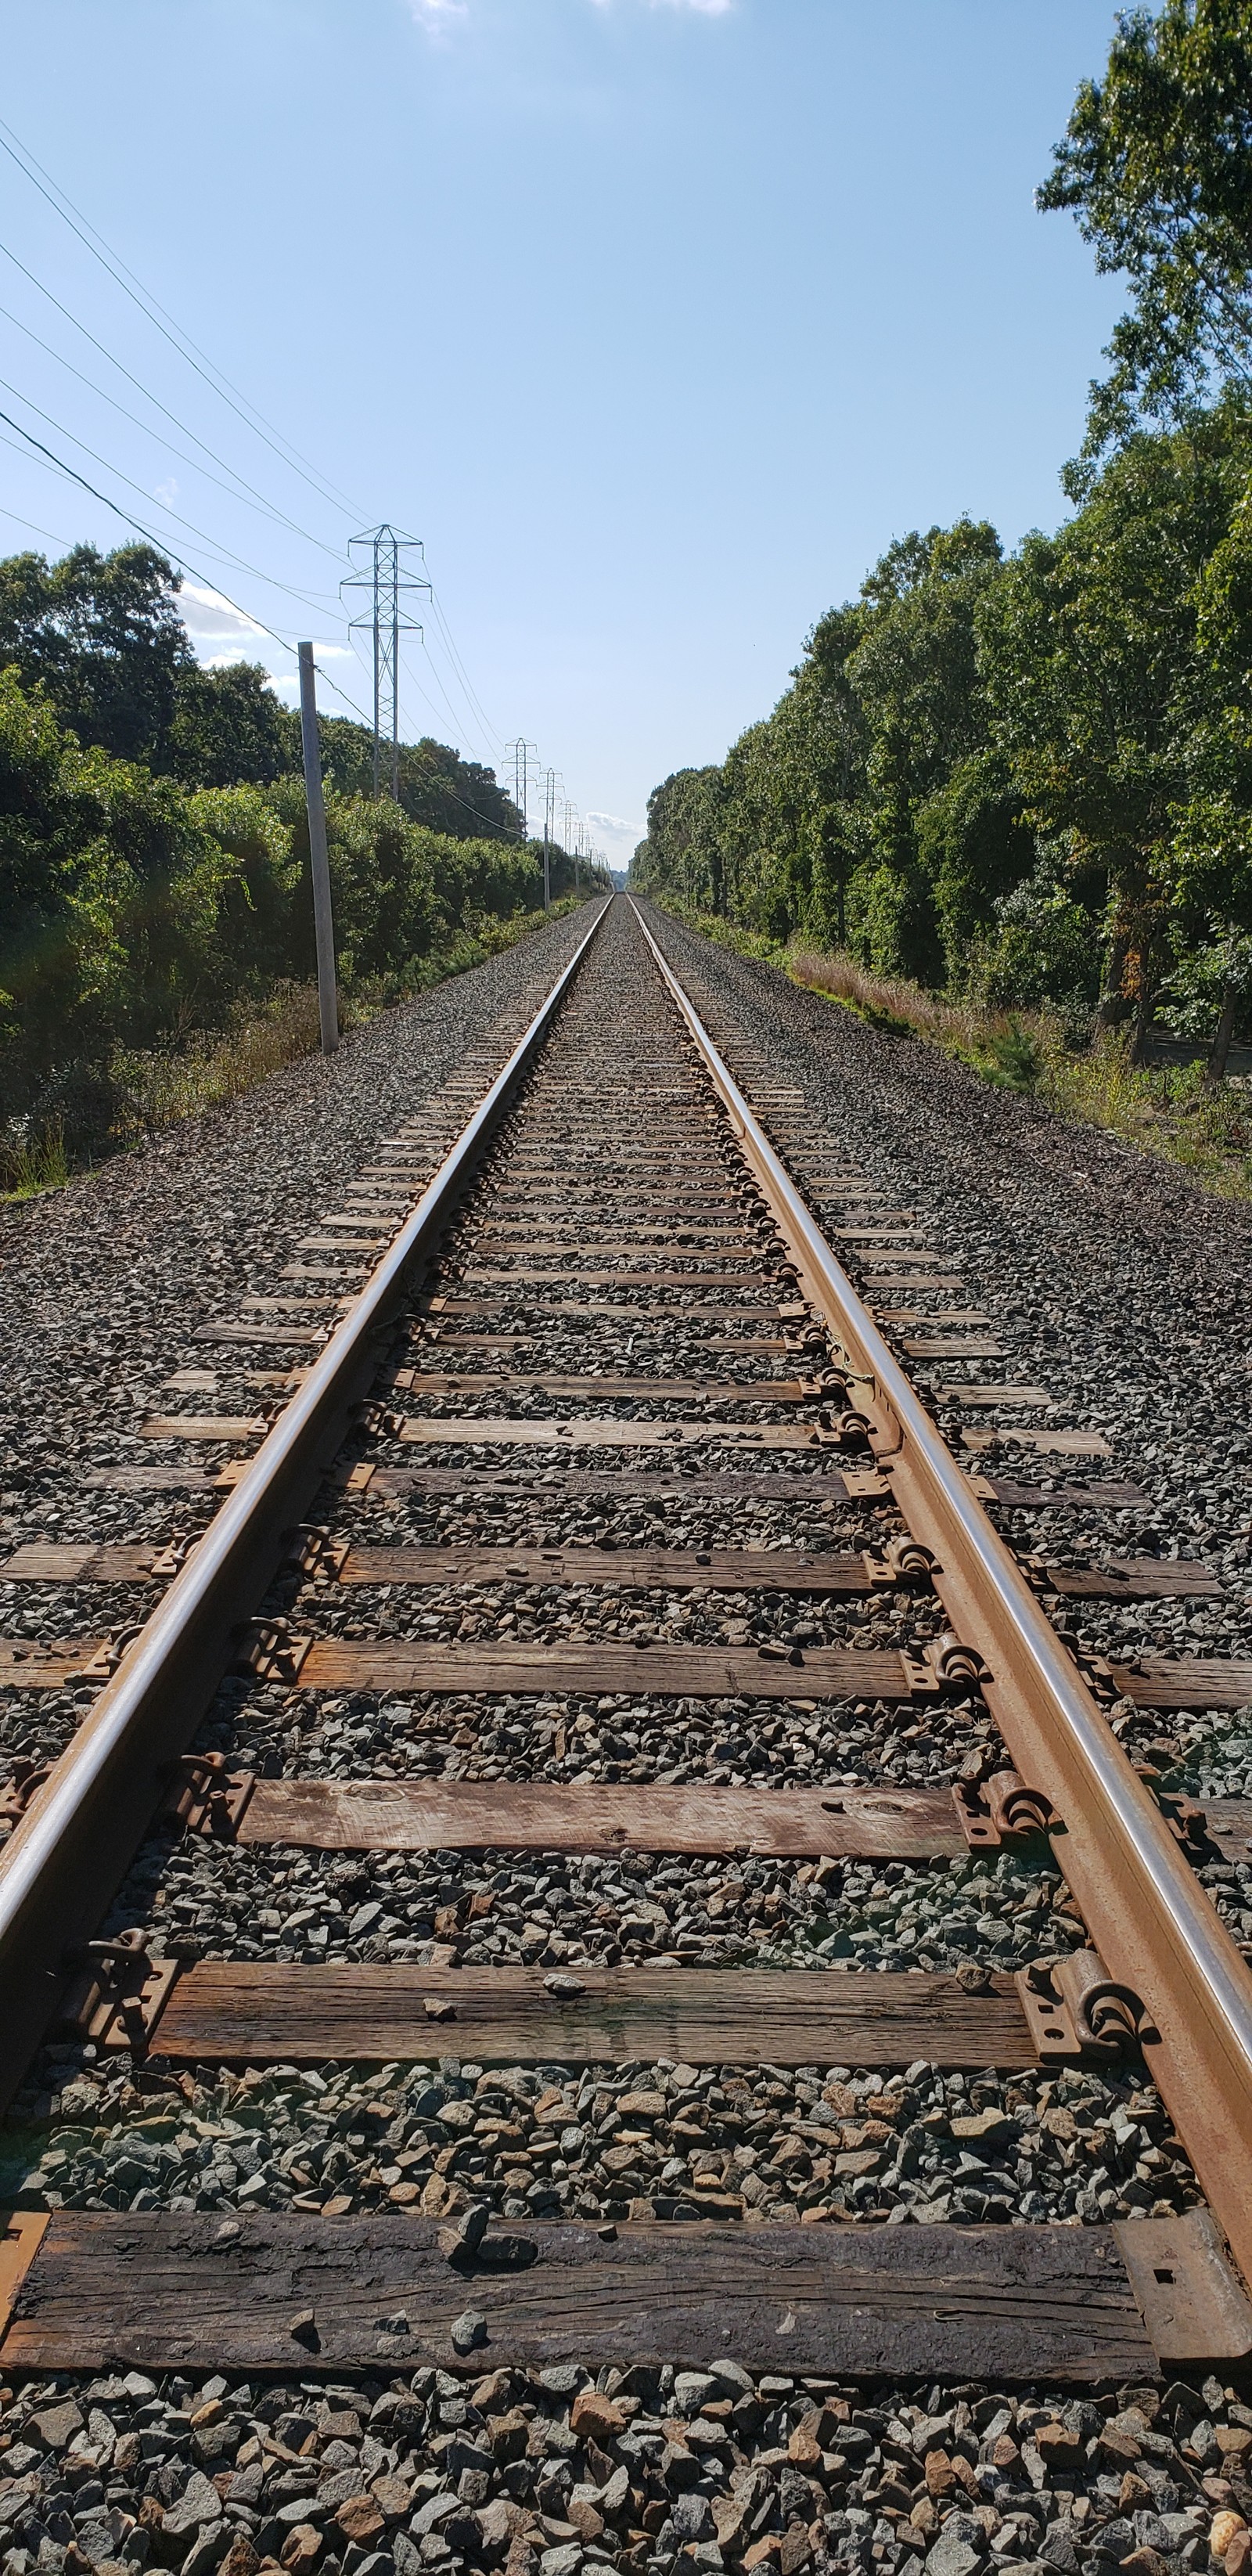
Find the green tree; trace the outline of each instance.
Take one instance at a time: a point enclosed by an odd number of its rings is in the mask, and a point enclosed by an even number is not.
[[[189,786],[224,787],[242,783],[267,784],[299,765],[298,719],[294,729],[290,712],[281,705],[263,665],[236,662],[212,670],[190,661],[178,669],[167,746],[168,765],[173,774]]]
[[[989,740],[989,713],[977,661],[977,629],[981,608],[1003,574],[1000,540],[991,524],[963,518],[950,528],[912,534],[891,546],[862,588],[866,611],[863,637],[849,663],[848,676],[863,710],[868,736],[865,801],[873,860],[865,872],[860,917],[861,939],[871,965],[936,980],[944,961],[934,871],[944,867],[948,910],[958,916],[960,859],[1002,880],[1008,853],[989,856],[981,845],[995,836],[1002,803],[993,795],[982,798],[981,831],[961,835],[950,795],[942,814],[925,821],[930,800],[945,795],[955,770],[977,759]]]
[[[1093,458],[1146,420],[1179,420],[1216,387],[1245,386],[1252,380],[1252,8],[1247,0],[1168,0],[1155,16],[1143,7],[1119,14],[1103,81],[1084,81],[1048,179],[1036,196],[1042,210],[1070,209],[1096,255],[1098,269],[1127,278],[1131,307],[1115,327],[1107,353],[1113,363],[1105,382],[1093,386],[1086,453]]]
[[[1134,1003],[1137,1047],[1147,1032],[1158,982],[1170,955],[1170,861],[1177,806],[1186,798],[1201,695],[1196,606],[1197,584],[1226,531],[1244,480],[1249,431],[1241,418],[1224,409],[1166,437],[1139,436],[1105,468],[1084,508],[1053,538],[1029,537],[986,604],[980,623],[980,665],[1002,747],[1030,820],[1050,841],[1068,851],[1073,881],[1089,883],[1104,921],[1103,1016],[1113,1019],[1127,1001]]]
[[[458,751],[425,736],[416,743],[399,746],[399,804],[409,818],[453,838],[523,839],[521,815],[488,768],[462,760]],[[373,782],[373,738],[370,729],[352,718],[319,714],[319,734],[326,785],[344,795],[370,796]],[[299,771],[302,759],[298,717],[288,713],[288,768]]]
[[[192,651],[175,602],[180,578],[166,560],[147,544],[130,544],[104,557],[91,545],[78,545],[53,566],[33,551],[0,562],[0,665],[13,664],[27,686],[41,685],[62,726],[70,726],[83,744],[97,744],[117,757],[165,768],[180,676],[193,665]]]

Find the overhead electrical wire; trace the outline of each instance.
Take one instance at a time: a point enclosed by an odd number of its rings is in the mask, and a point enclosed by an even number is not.
[[[249,429],[324,500],[359,515],[358,507],[292,445],[198,345],[143,283],[5,121],[0,118],[0,148],[155,329]],[[11,262],[143,397],[232,479],[226,485],[79,370],[14,314],[4,316],[114,409],[236,500],[241,498],[333,558],[336,550],[294,521],[153,394],[4,243],[0,245]],[[6,413],[0,412],[7,424],[54,469],[83,488],[193,576],[215,589],[229,607],[290,652],[290,640],[228,598],[218,583],[157,536]],[[323,604],[253,565],[169,506],[157,501],[160,512],[196,537],[219,558],[322,615]],[[440,601],[431,587],[432,606],[456,681],[477,721],[485,728],[489,763],[495,764],[492,746],[501,740],[471,682]],[[1,383],[42,420],[147,501],[154,496],[3,378]],[[462,724],[423,636],[421,645],[454,728]],[[319,663],[320,677],[367,724],[364,711]],[[449,788],[446,792],[484,827],[514,838]],[[6,514],[57,544],[67,542],[10,512]],[[408,677],[433,714],[439,712],[406,663]]]
[[[454,718],[459,728],[484,756],[490,765],[501,755],[495,749],[495,737],[477,705],[472,691],[460,672],[442,631],[439,638],[448,655],[449,680],[447,685],[433,655],[426,634],[422,636],[423,649],[441,692],[449,704],[448,687],[455,691],[464,713]]]
[[[453,663],[460,675],[463,684],[484,725],[489,740],[503,748],[505,738],[491,722],[470,680],[446,619],[441,602],[432,582],[430,594],[432,606]]]
[[[32,532],[45,538],[54,545],[70,550],[71,541],[34,523],[3,505],[0,505],[0,514]],[[3,443],[12,447],[15,443],[7,440]]]
[[[63,460],[10,415],[0,408],[0,419],[31,447],[35,448],[62,475],[78,484],[161,552],[172,557],[178,567],[215,589],[226,605],[252,625],[268,635],[288,652],[295,650],[289,640],[251,612],[243,609],[212,583],[204,571],[166,545],[128,511]]]
[[[453,724],[458,731],[462,730],[462,718],[457,714],[438,668],[431,654],[424,633],[420,634],[422,649],[436,685]],[[471,717],[468,730],[472,739],[479,734],[478,719]],[[490,759],[490,742],[486,747]]]
[[[319,474],[307,459],[265,421],[265,417],[198,346],[127,265],[22,142],[13,129],[0,118],[0,147],[135,305],[184,360],[266,445],[325,498],[355,514],[356,504]]]
[[[213,583],[203,569],[166,544],[118,503],[62,459],[9,414],[0,408],[0,420],[62,476],[74,482],[113,512],[148,542],[173,558],[179,569],[214,588],[225,605],[255,628],[267,635],[287,653],[294,653],[296,648],[290,639],[251,612],[244,609]],[[481,831],[494,834],[514,844],[519,840],[519,835],[485,815],[443,780],[442,792],[474,818]],[[320,677],[366,727],[372,731],[370,719],[364,710],[325,668],[323,663],[317,662],[316,667]],[[402,655],[401,662],[406,674],[432,712],[438,715],[438,711]],[[20,519],[17,524],[31,526],[30,522]],[[3,440],[4,445],[13,446],[13,440]],[[64,540],[53,538],[53,542],[64,544]],[[275,587],[287,588],[276,582]],[[265,581],[269,576],[259,575]]]
[[[161,552],[171,557],[180,569],[214,589],[225,605],[255,628],[266,634],[286,652],[294,653],[295,647],[291,640],[250,611],[242,608],[240,604],[230,599],[200,566],[192,562],[176,548],[170,546],[107,493],[102,491],[63,459],[59,458],[47,445],[1,408],[0,418],[28,447],[33,448],[52,468],[65,478],[74,482],[112,511],[149,543],[153,544]],[[316,666],[320,676],[366,726],[370,728],[370,719],[362,708],[325,668],[324,663],[318,662]],[[472,814],[478,810],[468,805],[464,799],[456,798]],[[275,582],[271,586],[287,590],[287,585]],[[272,577],[259,573],[258,578],[268,582]],[[18,524],[29,526],[34,524],[19,518]],[[14,440],[3,440],[3,444],[13,447]],[[256,572],[256,567],[244,565],[244,569]],[[305,600],[305,605],[316,606],[315,602]],[[63,539],[53,538],[52,542],[65,543]],[[427,698],[426,703],[432,706],[432,712],[436,712],[431,701]],[[290,592],[291,596],[299,598],[301,594]],[[47,535],[52,532],[36,531]],[[486,824],[486,818],[478,817]]]
[[[207,456],[212,457],[215,464],[221,466],[223,473],[231,477],[233,484],[239,486],[238,490],[232,490],[230,485],[219,483],[217,477],[195,459],[188,457],[158,430],[143,421],[93,380],[44,340],[17,316],[7,312],[6,307],[0,309],[8,319],[38,346],[101,398],[107,402],[125,418],[148,435],[157,437],[169,452],[179,457],[180,461],[189,464],[193,470],[206,474],[206,478],[218,484],[218,488],[225,490],[228,497],[237,499],[243,497],[277,523],[283,525],[335,559],[335,550],[303,527],[269,500],[214,449],[200,438],[199,434],[173,412],[146,385],[118,360],[110,350],[43,283],[6,245],[0,243],[0,247],[19,270],[88,341],[118,370],[153,407],[169,420]],[[494,764],[495,753],[493,747],[501,742],[502,738],[491,722],[474,688],[457,647],[441,602],[435,594],[432,585],[431,594],[432,604],[441,635],[448,652],[454,678],[464,693],[470,718],[470,734],[477,730],[477,723],[481,721],[486,737],[485,747],[489,763]],[[167,515],[217,552],[223,561],[233,564],[236,568],[247,571],[270,586],[282,590],[287,594],[316,609],[317,613],[321,613],[321,607],[306,594],[295,590],[291,585],[275,581],[271,576],[265,574],[216,540],[206,532],[167,505],[158,502],[157,506]],[[107,471],[115,473],[134,490],[140,493],[146,501],[149,497],[145,488],[101,456],[84,441],[80,439],[24,395],[19,394],[18,398],[26,403],[40,417],[81,448]],[[26,169],[24,162],[4,139],[5,134],[13,136],[13,142],[19,142],[11,129],[0,119],[0,149],[4,149],[28,178],[32,178],[32,184],[40,187],[40,191],[54,206],[54,210],[62,214],[63,220],[69,221],[46,188],[40,186],[40,182],[32,177],[31,171]],[[458,716],[423,637],[423,646],[436,683],[453,724],[459,731],[462,726],[462,718]],[[19,149],[33,165],[39,171],[41,167],[23,144]],[[85,215],[80,215],[80,220],[93,233],[96,229]],[[41,175],[49,180],[49,187],[63,195],[63,191],[58,191],[58,183],[51,181],[46,172]],[[111,274],[116,274],[108,260],[101,260]],[[425,702],[437,713],[431,700],[422,692]],[[69,227],[76,232],[76,237],[84,239],[75,224]],[[117,282],[123,285],[125,292],[130,293],[123,279],[118,277]],[[325,497],[333,487],[326,486],[320,497]],[[112,254],[118,261],[119,267],[125,267],[118,254]],[[132,296],[131,300],[138,303],[140,298]],[[174,328],[181,333],[181,326],[176,324]],[[92,243],[86,242],[85,246],[92,249]],[[72,202],[66,197],[66,204],[72,206]],[[15,392],[19,389],[9,386],[9,390]],[[146,310],[146,306],[141,303],[139,309]],[[92,252],[97,258],[102,255],[98,252]],[[79,214],[80,210],[73,208],[74,213]],[[144,288],[143,293],[146,298],[148,291]],[[164,333],[165,338],[169,339],[169,333]],[[345,703],[351,704],[351,700],[345,699]],[[52,542],[63,542],[54,538]],[[102,242],[103,236],[96,235]],[[154,305],[157,299],[151,298]]]
[[[146,491],[144,487],[44,410],[17,387],[0,376],[0,387],[19,400],[49,426],[76,445],[96,463],[166,515],[211,548],[222,560],[251,575],[266,585],[282,591],[319,615],[324,614],[324,603],[269,574],[223,545],[216,538]]]
[[[163,403],[52,291],[13,251],[10,246],[0,240],[0,250],[11,263],[100,354],[159,411],[237,481],[242,491],[263,502],[265,497],[236,469]]]
[[[78,484],[117,515],[150,543],[160,546],[160,540],[108,495],[101,492],[75,469],[58,458],[19,423],[1,409],[0,418],[29,445],[35,447],[61,475]],[[294,654],[297,648],[289,639],[231,599],[218,588],[217,596],[248,624],[269,636],[287,653]],[[319,675],[368,727],[369,721],[364,712],[339,685],[321,662],[314,662]],[[207,583],[208,577],[203,570],[173,549],[161,546],[160,550],[170,555],[180,569]],[[5,439],[3,444],[13,447],[16,442]],[[284,679],[293,675],[277,675]]]
[[[410,684],[440,724],[444,717],[422,684],[402,650],[400,657],[400,664]],[[461,732],[461,724],[439,680],[439,675],[432,661],[431,667],[436,683],[440,685],[445,707],[456,729]],[[426,659],[430,661],[429,652]]]
[[[144,421],[77,367],[9,309],[0,305],[0,317],[8,321],[21,331],[42,350],[147,436],[155,439],[173,455],[215,484],[235,501],[244,500],[247,505],[258,509],[275,521],[330,556],[334,561],[342,561],[343,550],[333,548],[281,511],[235,474],[235,470],[223,459],[215,458],[216,462],[223,465],[225,473],[234,476],[241,489],[234,489],[195,458],[188,455],[151,424]],[[121,372],[145,394],[170,419],[176,418],[123,367]],[[215,454],[186,425],[178,422],[177,426],[197,445],[204,447],[204,454]],[[102,345],[87,331],[85,335],[98,349]],[[58,305],[59,310],[68,314],[68,308]],[[70,313],[67,318],[75,319]]]

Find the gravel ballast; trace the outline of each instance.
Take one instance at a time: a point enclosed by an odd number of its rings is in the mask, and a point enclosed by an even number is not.
[[[578,2576],[596,2566],[982,2576],[1005,2564],[1074,2576],[1248,2576],[1252,2412],[1225,2379],[1098,2392],[932,2385],[893,2389],[747,2373],[730,2357],[706,2370],[483,2370],[465,2317],[466,2370],[263,2381],[118,2372],[0,2390],[0,2543],[4,2576],[168,2567],[184,2576],[420,2576]],[[1185,2152],[1142,2073],[675,2065],[483,2066],[450,2054],[417,2066],[142,2070],[69,2042],[45,2048],[0,2132],[0,2192],[10,2207],[119,2210],[411,2212],[733,2224],[1094,2224],[1187,2209],[1199,2198]],[[1222,1576],[1222,1598],[1069,1605],[1083,1643],[1223,1654],[1250,1648],[1240,1318],[1252,1224],[1172,1178],[1150,1204],[1138,1162],[718,951],[654,912],[651,923],[750,1095],[774,1081],[802,1092],[804,1136],[788,1159],[831,1224],[870,1200],[817,1181],[824,1145],[961,1267],[959,1290],[871,1294],[904,1314],[985,1313],[1011,1360],[911,1366],[918,1377],[1040,1384],[1058,1408],[1020,1416],[1106,1432],[1112,1462],[1001,1453],[996,1473],[1142,1484],[1148,1504],[1091,1519],[1061,1510],[999,1516],[1018,1546],[1069,1564],[1088,1554],[1184,1553]],[[84,1486],[78,1469],[162,1455],[135,1435],[147,1410],[254,1411],[301,1351],[193,1347],[195,1325],[277,1293],[294,1244],[459,1063],[503,1057],[580,934],[567,922],[355,1038],[331,1073],[316,1062],[7,1225],[18,1325],[7,1537],[169,1538],[204,1525],[206,1498]],[[926,1864],[439,1851],[398,1854],[227,1848],[160,1830],[142,1850],[108,1918],[190,1958],[631,1965],[879,1970],[1013,1968],[1084,1938],[1058,1872],[1040,1851]],[[989,1767],[997,1739],[975,1703],[934,1709],[633,1697],[323,1693],[232,1677],[199,1739],[268,1776],[685,1781],[772,1787],[888,1780],[927,1788]],[[391,1470],[428,1455],[459,1489],[319,1497],[317,1523],[351,1544],[861,1548],[897,1525],[842,1501],[697,1494],[707,1472],[797,1470],[793,1454],[702,1450],[680,1505],[637,1492],[620,1458],[587,1490],[565,1482],[550,1448],[407,1447],[383,1429],[364,1453]],[[628,1313],[556,1315],[551,1290],[510,1283],[526,1240],[489,1254],[498,1313],[412,1330],[395,1363],[514,1381],[447,1394],[390,1389],[397,1410],[562,1420],[596,1410],[690,1420],[692,1401],[537,1391],[540,1375],[745,1379],[808,1373],[796,1349],[727,1355],[717,1341],[781,1335],[768,1293],[752,1326],[741,1293],[702,1291],[700,1319],[640,1289],[613,1294]],[[526,1583],[339,1589],[290,1570],[267,1606],[317,1634],[435,1641],[906,1644],[941,1624],[926,1593],[849,1599]],[[533,1091],[495,1153],[493,1202],[468,1206],[448,1246],[448,1286],[507,1221],[555,1242],[563,1229],[524,1177],[536,1121],[573,1193],[580,1157],[562,1138],[590,1066],[608,1110],[604,1167],[580,1193],[564,1298],[634,1189],[612,1164],[613,1104],[639,1058],[685,1058],[644,946],[621,902],[577,984]],[[1197,1789],[1252,1789],[1247,1720],[1115,1715],[1130,1749]],[[9,1586],[0,1625],[34,1640],[115,1628],[150,1607],[151,1586]],[[0,1699],[3,1765],[57,1751],[91,1702],[86,1690]],[[1238,1938],[1252,1929],[1252,1877],[1223,1863],[1204,1874]],[[734,1155],[700,1132],[700,1184],[726,1196]],[[938,1402],[946,1425],[995,1420],[996,1409]],[[766,1400],[735,1408],[746,1423],[790,1418]]]

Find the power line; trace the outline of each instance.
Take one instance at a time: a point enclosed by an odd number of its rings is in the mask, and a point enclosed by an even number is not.
[[[489,741],[502,745],[503,739],[498,729],[493,726],[474,689],[444,614],[441,603],[432,583],[431,592],[432,607],[455,667],[459,673],[465,688],[483,723]]]
[[[14,512],[0,504],[0,514],[10,519],[16,524],[47,539],[52,544],[69,550],[71,542]],[[14,443],[7,440],[3,443],[12,447]]]
[[[455,729],[459,732],[463,730],[462,720],[453,706],[437,666],[431,654],[424,635],[419,638],[433,677]],[[478,734],[477,724],[472,720],[467,730],[471,739]],[[488,742],[485,746],[490,760],[491,746]]]
[[[189,350],[204,360],[204,365],[196,365],[196,370],[222,400],[227,398],[222,391],[222,385],[230,387],[230,381],[205,352],[197,350],[197,346],[179,323],[167,311],[105,240],[91,221],[73,202],[24,144],[12,128],[0,120],[0,146],[23,174],[67,224],[69,228],[98,261],[144,315],[187,363],[195,364],[195,359],[188,355]],[[0,244],[15,266],[53,305],[135,388],[147,402],[168,419],[227,475],[239,490],[233,492],[228,485],[218,485],[233,498],[245,496],[268,516],[327,553],[334,553],[332,549],[271,502],[235,468],[174,413],[101,342],[43,283],[7,246]],[[159,438],[169,451],[199,472],[207,472],[206,468],[187,457],[159,432],[152,429],[69,361],[16,316],[6,315],[10,320],[49,355],[136,426]],[[492,744],[500,739],[473,687],[440,602],[435,600],[432,590],[432,601],[440,631],[449,653],[453,675],[464,690],[468,706],[482,722],[487,738],[488,763],[492,764]],[[222,545],[205,531],[165,504],[158,503],[164,514],[214,548],[222,559],[307,605],[317,609],[318,603],[289,585],[278,581]],[[42,419],[72,441],[108,471],[114,473],[133,490],[140,492],[145,499],[149,497],[141,486],[83,441],[35,404],[24,394],[21,399]],[[461,723],[423,636],[423,647],[434,678],[454,728],[460,731]],[[230,407],[257,435],[256,424],[264,419],[250,399],[235,387],[247,411],[241,411],[236,403],[231,402]],[[299,452],[279,433],[275,433],[283,442],[278,447],[272,438],[265,441],[286,465],[295,460],[300,471]],[[336,498],[334,487],[314,469],[312,475],[304,474],[302,478],[324,498]],[[177,337],[173,337],[155,317],[163,313]],[[348,705],[353,703],[342,691],[338,691]],[[337,497],[350,507],[343,494]],[[210,474],[207,478],[216,482],[218,478]],[[475,730],[471,713],[471,733]],[[250,421],[247,416],[248,412],[254,415]]]
[[[296,470],[321,499],[354,507],[280,432],[268,435],[272,425],[199,346],[127,265],[6,123],[0,118],[0,147],[151,325],[252,432],[290,469]],[[334,551],[275,506],[127,369],[6,245],[0,244],[15,266],[155,409],[168,419],[226,474],[238,490],[218,484],[232,499],[246,496],[267,515],[327,553]],[[79,486],[185,571],[208,583],[209,576],[66,462],[12,416],[0,410],[0,419],[52,469]],[[167,504],[156,502],[161,513],[202,540],[217,557],[321,613],[318,602],[237,555]],[[196,471],[207,471],[111,396],[14,315],[5,316],[80,381],[141,430],[145,430]],[[499,738],[470,680],[444,612],[431,591],[432,602],[454,675],[486,730],[488,746]],[[37,416],[145,499],[155,497],[17,389],[5,386]],[[264,620],[240,609],[216,583],[210,583],[229,606],[290,653],[295,647]],[[423,635],[423,650],[454,727],[461,729],[459,719]],[[505,827],[494,824],[449,787],[444,790],[483,827],[513,839]],[[321,677],[362,722],[368,721],[356,703],[323,668]],[[18,523],[62,546],[66,541],[11,512],[5,512]],[[427,704],[434,706],[410,671],[408,675]],[[398,735],[398,698],[393,705],[393,729]],[[394,662],[399,661],[397,635]]]
[[[224,546],[210,534],[165,503],[155,501],[159,510],[215,550],[222,560],[250,574],[267,585],[278,589],[321,614],[325,604],[325,596],[321,602],[270,575]],[[93,448],[7,380],[0,377],[0,387],[21,401],[43,421],[75,444],[98,464],[147,501],[156,499],[131,477]]]
[[[0,408],[0,418],[29,446],[34,447],[61,475],[74,482],[111,510],[148,542],[171,554],[181,570],[204,582],[209,578],[202,569],[171,549],[164,548],[150,530],[73,468],[58,458],[18,422]],[[517,835],[484,814],[441,778],[440,791],[473,817],[482,833],[493,833],[515,845]],[[366,730],[370,730],[368,715],[320,663],[315,664],[319,674],[328,687],[345,702]],[[225,603],[290,653],[296,649],[290,640],[219,592]],[[60,545],[67,542],[45,530],[35,529]],[[29,527],[34,524],[6,511],[18,524]]]
[[[319,495],[355,513],[355,505],[333,487],[277,430],[272,437],[262,415],[198,346],[106,242],[9,126],[0,118],[0,147],[147,319],[229,408],[291,469],[292,465]]]
[[[132,383],[168,418],[172,420],[195,445],[202,447],[206,455],[214,456],[215,462],[222,465],[225,473],[232,476],[239,489],[232,489],[230,484],[224,483],[195,458],[187,455],[162,433],[136,415],[70,361],[17,316],[1,305],[0,316],[21,331],[41,349],[135,426],[139,427],[146,436],[154,438],[172,454],[227,492],[228,496],[235,500],[243,499],[337,561],[342,559],[342,551],[328,545],[265,499],[225,460],[219,457],[186,424],[182,423],[125,368],[120,368],[120,362],[114,360],[127,380]],[[97,349],[103,346],[81,325],[77,325]],[[57,309],[65,313],[72,322],[75,318],[65,307],[58,304]],[[23,269],[24,274],[31,276],[32,272]],[[111,355],[106,349],[105,356]]]
[[[170,554],[181,570],[204,582],[209,579],[202,569],[174,550],[162,546],[159,539],[135,517],[52,452],[19,422],[0,409],[0,419],[30,447],[35,448],[59,474],[83,488],[161,552]],[[494,832],[513,842],[516,836],[483,814],[443,781],[442,791],[472,815],[484,832]],[[226,604],[277,643],[285,652],[294,653],[297,647],[287,638],[219,591]],[[370,722],[364,710],[320,663],[315,664],[320,676],[335,694],[339,696],[368,731]],[[55,544],[67,542],[37,528],[36,533],[48,535]],[[24,526],[34,525],[10,512],[5,513]],[[12,446],[14,442],[6,439],[3,443]]]
[[[402,651],[401,656],[401,664],[406,677],[410,684],[438,722],[442,724],[443,718],[439,709],[424,687]]]
[[[210,576],[166,545],[108,495],[100,491],[75,469],[59,458],[19,422],[0,408],[0,419],[31,447],[35,448],[62,475],[75,482],[113,512],[164,555],[171,556],[180,569],[207,583]],[[264,621],[245,611],[219,590],[218,595],[239,615],[268,635],[288,652],[295,651],[292,644]]]

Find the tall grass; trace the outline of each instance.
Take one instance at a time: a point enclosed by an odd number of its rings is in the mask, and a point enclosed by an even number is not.
[[[237,1099],[288,1064],[316,1051],[321,1041],[316,983],[281,983],[263,1005],[241,1013],[226,1031],[190,1031],[177,1044],[158,1050],[115,1053],[110,1070],[121,1099],[112,1130],[115,1143],[132,1146],[144,1136]],[[340,987],[340,1029],[364,1025],[392,1006],[506,950],[551,918],[576,908],[577,898],[569,895],[553,905],[551,916],[536,912],[501,921],[491,916],[455,933],[448,945],[417,961],[409,972]]]
[[[316,983],[281,985],[261,1009],[243,1016],[227,1032],[191,1031],[179,1046],[147,1051],[116,1051],[110,1068],[120,1098],[112,1132],[117,1143],[134,1143],[142,1136],[238,1098],[290,1062],[316,1050],[321,1038]]]
[[[875,1027],[923,1042],[972,1067],[985,1081],[1035,1096],[1061,1116],[1105,1129],[1152,1155],[1183,1163],[1217,1193],[1252,1198],[1252,1094],[1235,1081],[1209,1083],[1202,1065],[1135,1066],[1129,1036],[1119,1030],[1098,1030],[1080,1044],[1058,1014],[1045,1010],[988,1009],[973,1001],[934,994],[907,979],[877,975],[845,951],[827,951],[797,936],[786,947],[761,935],[700,918],[690,924],[744,955],[774,964],[796,981],[854,1012]]]
[[[62,1122],[54,1120],[38,1131],[16,1124],[0,1139],[0,1200],[28,1200],[66,1185],[70,1177]]]

